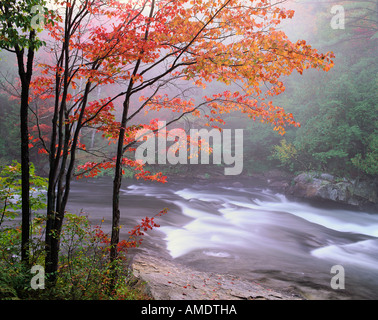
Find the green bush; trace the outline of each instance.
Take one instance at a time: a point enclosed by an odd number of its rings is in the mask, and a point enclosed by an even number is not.
[[[67,213],[61,236],[61,244],[60,265],[56,284],[53,288],[46,285],[44,289],[32,289],[30,283],[32,275],[29,268],[22,265],[18,255],[21,239],[21,232],[19,227],[15,226],[0,230],[0,243],[2,250],[0,258],[0,299],[53,299],[76,300],[97,300],[108,299],[123,300],[150,299],[140,287],[134,287],[135,279],[127,266],[126,254],[120,254],[118,259],[111,265],[108,258],[109,248],[107,235],[103,233],[100,226],[91,226],[86,216]],[[46,219],[38,217],[33,220],[33,231],[31,265],[44,265],[44,242],[41,237],[44,233],[42,226]]]
[[[47,187],[46,180],[35,175],[34,166],[31,166],[30,174],[31,194],[31,206],[34,217],[31,222],[30,259],[28,267],[21,263],[20,255],[21,241],[21,229],[18,217],[21,207],[21,192],[20,165],[15,161],[12,165],[2,167],[0,171],[0,291],[0,299],[139,299],[148,299],[149,297],[130,285],[134,280],[132,275],[126,264],[127,260],[125,252],[120,252],[119,257],[111,266],[109,262],[109,237],[102,231],[101,226],[91,226],[87,216],[66,213],[60,240],[60,264],[56,286],[35,290],[31,288],[31,280],[33,276],[30,268],[35,265],[44,266],[45,256],[45,216],[37,211],[46,207],[46,201],[43,189]]]

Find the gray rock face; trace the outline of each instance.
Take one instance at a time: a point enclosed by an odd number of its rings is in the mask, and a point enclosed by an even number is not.
[[[141,282],[146,282],[147,293],[157,300],[210,300],[214,299],[219,300],[300,300],[299,296],[286,293],[277,292],[264,287],[256,283],[238,278],[227,274],[217,274],[197,271],[182,265],[158,258],[153,256],[137,255],[133,260],[132,267],[134,276],[138,278]]]
[[[377,204],[377,190],[378,186],[373,182],[359,181],[337,180],[333,176],[328,174],[303,173],[294,178],[294,184],[290,189],[290,194],[300,197],[314,199],[322,199],[329,200],[345,204],[357,206],[365,205],[369,204],[373,205]]]

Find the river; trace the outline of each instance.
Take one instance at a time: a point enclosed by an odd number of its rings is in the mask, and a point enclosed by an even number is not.
[[[125,226],[121,229],[121,239],[127,239],[130,228],[139,223],[141,219],[147,216],[151,217],[165,207],[169,208],[169,212],[156,220],[160,227],[146,233],[143,244],[138,250],[189,266],[201,271],[233,274],[239,277],[252,280],[272,288],[297,292],[308,299],[378,299],[378,213],[361,212],[334,205],[293,200],[253,182],[247,183],[243,182],[243,187],[227,182],[185,180],[169,182],[165,184],[124,180],[120,196],[121,214],[120,223]],[[110,179],[100,178],[91,180],[84,180],[73,183],[70,201],[67,209],[73,213],[85,212],[93,223],[98,224],[104,218],[103,226],[104,230],[110,232],[111,220],[111,201],[112,183]],[[336,274],[330,272],[333,265],[341,265],[345,272],[345,289],[332,289],[330,282]]]

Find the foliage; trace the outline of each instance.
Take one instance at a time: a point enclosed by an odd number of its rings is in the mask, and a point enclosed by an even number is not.
[[[243,151],[245,156],[245,160],[244,165],[247,172],[251,174],[255,173],[264,172],[276,166],[278,161],[271,157],[274,147],[283,137],[271,129],[273,128],[265,125],[259,122],[253,122],[246,125],[247,127],[244,133],[244,147]],[[285,135],[286,137],[291,133],[290,129]]]
[[[32,276],[29,269],[21,262],[20,257],[21,235],[21,227],[14,222],[10,221],[0,227],[0,245],[1,249],[0,262],[0,299],[16,299],[33,298],[33,290],[31,290],[30,283]],[[31,227],[31,235],[32,239],[30,243],[30,265],[41,264],[43,263],[44,244],[42,240],[42,234],[44,219],[38,215],[32,220]]]
[[[120,253],[119,259],[111,264],[108,259],[108,255],[110,248],[110,237],[102,231],[101,225],[91,226],[87,216],[67,213],[61,236],[61,246],[60,267],[58,271],[58,281],[56,287],[35,291],[30,288],[31,273],[20,261],[19,250],[21,243],[21,228],[16,223],[17,213],[20,209],[20,195],[21,191],[20,182],[20,165],[16,161],[11,165],[2,167],[0,174],[0,198],[2,206],[2,213],[0,227],[0,245],[1,249],[0,262],[0,299],[133,299],[148,299],[149,297],[136,288],[132,288],[133,278],[126,264],[128,250],[140,245],[145,231],[160,226],[153,220],[166,212],[166,208],[151,218],[147,217],[139,224],[129,231],[130,237],[120,242],[117,249]],[[44,235],[46,218],[42,215],[36,214],[31,224],[30,265],[44,265],[45,248]],[[45,195],[41,190],[46,187],[46,179],[40,177],[35,174],[34,166],[31,166],[31,197],[32,211],[35,212],[46,207],[45,202]],[[113,289],[109,289],[109,284],[114,281],[114,271],[118,273]]]
[[[2,0],[0,8],[0,47],[9,50],[16,47],[21,48],[30,48],[32,47],[36,50],[46,43],[35,37],[30,37],[29,32],[33,30],[33,18],[36,14],[32,14],[32,8],[35,7],[43,8],[45,12],[41,12],[41,15],[47,14],[46,2],[42,0],[26,0],[22,1],[12,0]],[[34,30],[40,32],[43,30]]]
[[[133,278],[126,264],[126,254],[127,250],[123,250],[119,260],[110,263],[108,257],[110,239],[102,230],[100,225],[92,227],[87,217],[82,215],[66,214],[66,222],[63,228],[61,237],[62,241],[61,249],[63,253],[60,258],[60,266],[58,272],[59,276],[55,290],[70,299],[125,299],[146,298],[128,285]],[[116,282],[111,290],[110,286],[115,280]],[[117,274],[116,280],[114,276],[115,271]],[[130,243],[129,247],[134,246]]]
[[[294,168],[294,164],[297,160],[297,153],[298,153],[294,146],[291,143],[287,143],[286,139],[282,139],[284,140],[281,140],[280,145],[278,145],[274,146],[274,151],[272,157],[278,159],[282,164],[286,166],[287,166],[292,172]]]
[[[14,219],[18,214],[21,209],[22,204],[21,201],[21,166],[17,161],[13,161],[11,165],[7,165],[0,167],[0,228],[5,219]],[[34,165],[30,164],[30,200],[31,210],[35,212],[42,209],[46,208],[46,197],[44,192],[47,186],[47,179],[41,177],[36,175]]]
[[[378,176],[378,133],[376,132],[368,137],[367,150],[364,157],[360,152],[355,157],[351,159],[352,162],[357,168],[366,173],[373,176]]]
[[[21,176],[22,190],[22,229],[21,258],[26,265],[29,259],[28,255],[30,250],[29,244],[30,236],[30,210],[31,204],[29,199],[30,187],[30,175],[29,168],[30,164],[29,147],[28,141],[29,139],[29,119],[30,85],[33,73],[33,67],[35,52],[45,43],[37,37],[37,32],[42,31],[41,26],[42,19],[45,19],[44,14],[48,13],[47,8],[44,8],[45,2],[42,0],[27,0],[23,1],[13,0],[5,0],[0,3],[0,23],[2,27],[0,30],[0,49],[4,49],[15,54],[17,61],[17,69],[21,86],[21,91],[19,95],[20,101],[20,140],[21,166],[22,172]],[[53,20],[47,17],[47,21],[53,25]],[[36,17],[39,21],[39,24],[34,23]],[[35,9],[39,10],[38,16],[35,13]]]
[[[110,264],[108,257],[110,242],[110,238],[102,229],[102,225],[91,226],[87,216],[82,214],[78,215],[67,213],[61,236],[61,249],[60,264],[56,286],[51,288],[47,287],[42,290],[32,290],[30,286],[31,274],[29,270],[23,268],[18,255],[21,238],[19,226],[0,230],[0,244],[3,249],[0,258],[0,299],[74,299],[93,300],[110,299],[118,300],[151,299],[143,292],[141,287],[134,287],[135,280],[127,264],[127,252],[132,248],[139,246],[145,231],[158,226],[154,219],[165,213],[166,209],[151,218],[147,217],[139,224],[129,231],[129,238],[122,241],[118,244],[119,258]],[[35,217],[32,222],[33,230],[33,238],[31,247],[35,248],[31,255],[32,265],[38,264],[43,266],[44,260],[44,242],[41,237],[45,231],[44,225],[45,217]],[[116,271],[117,277],[113,277]]]
[[[141,112],[150,113],[154,111],[167,110],[203,118],[209,126],[217,127],[223,123],[222,116],[236,110],[252,119],[259,119],[263,122],[273,124],[276,130],[283,133],[286,125],[295,125],[292,115],[268,101],[270,97],[281,93],[286,89],[278,77],[290,74],[294,69],[301,73],[304,69],[317,68],[327,71],[333,66],[332,53],[320,54],[303,40],[293,43],[281,32],[273,28],[283,20],[292,18],[293,11],[267,4],[269,0],[243,6],[235,0],[223,4],[199,1],[181,1],[173,5],[162,1],[146,1],[142,7],[140,3],[121,4],[114,2],[97,8],[95,3],[89,2],[87,17],[83,14],[82,19],[94,16],[99,19],[112,18],[114,22],[111,26],[94,25],[69,38],[71,55],[84,59],[93,63],[74,65],[69,70],[58,62],[40,63],[41,76],[36,77],[33,83],[34,101],[40,105],[54,98],[54,86],[65,95],[63,103],[68,105],[65,121],[78,124],[77,128],[90,126],[98,128],[111,143],[118,139],[120,123],[116,121],[112,112],[114,98],[110,96],[86,102],[88,92],[78,88],[78,84],[88,79],[86,84],[90,90],[112,84],[125,83],[130,89],[128,99],[133,95],[138,95],[139,101],[128,116],[128,122]],[[188,86],[207,87],[213,79],[226,85],[237,84],[238,91],[234,85],[231,91],[225,88],[210,95],[199,96],[197,101],[185,98],[184,92],[171,95],[169,91],[160,93],[167,86],[185,80]],[[135,132],[142,127],[154,130],[157,122],[155,118],[150,124],[142,123],[125,128],[124,144],[127,146],[135,141]],[[54,41],[58,43],[64,38],[63,22],[47,26]],[[55,78],[58,69],[68,77],[67,88]],[[42,135],[44,143],[40,146],[43,153],[49,153],[48,140]],[[83,4],[67,2],[68,10],[74,12],[72,7],[82,8]],[[110,156],[107,166],[114,166],[115,159]],[[88,41],[84,43],[80,40],[85,32]],[[146,14],[148,6],[154,14],[150,17]],[[260,22],[252,18],[260,15],[264,18]],[[41,123],[34,130],[45,131]],[[135,166],[131,159],[125,159],[131,166]],[[226,44],[225,37],[232,40],[230,44]],[[125,96],[125,90],[115,97]],[[260,89],[263,82],[268,90]],[[135,66],[135,74],[129,72]],[[235,30],[238,36],[232,39]],[[270,26],[268,33],[263,29]],[[39,139],[34,136],[33,144]],[[159,68],[167,68],[163,73]]]
[[[376,9],[374,3],[362,2],[354,4],[341,1],[345,5],[346,15],[345,30],[332,30],[329,23],[329,14],[325,14],[333,2],[329,1],[324,6],[324,10],[317,8],[318,12],[316,19],[318,28],[316,29],[318,46],[330,48],[336,53],[335,66],[331,72],[324,74],[310,72],[300,78],[295,75],[287,81],[287,91],[291,94],[276,101],[287,106],[301,124],[300,128],[291,131],[295,134],[287,136],[287,143],[292,145],[296,150],[296,157],[290,165],[294,171],[307,170],[311,169],[329,172],[339,176],[350,177],[361,176],[371,178],[376,177],[377,150],[378,116],[378,84],[377,80],[378,68],[376,53],[377,40],[373,36],[377,29]],[[282,159],[281,163],[285,164],[286,159]],[[280,146],[275,148],[276,152]]]

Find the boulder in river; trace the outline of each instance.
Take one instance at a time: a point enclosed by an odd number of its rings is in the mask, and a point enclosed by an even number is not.
[[[364,206],[376,207],[378,202],[377,192],[378,188],[377,184],[373,181],[362,181],[342,179],[336,179],[333,175],[322,173],[323,174],[307,172],[300,174],[294,178],[293,183],[289,191],[290,194],[298,197],[312,199],[319,199],[328,200],[344,204],[355,206],[366,207]]]

